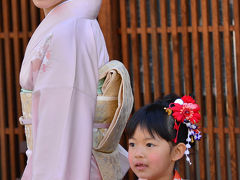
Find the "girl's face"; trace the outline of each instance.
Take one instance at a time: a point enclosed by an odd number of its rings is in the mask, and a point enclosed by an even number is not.
[[[146,129],[143,129],[138,126],[135,131],[133,137],[129,139],[129,155],[128,155],[130,166],[133,171],[138,177],[142,179],[146,179],[150,180],[157,179],[165,177],[168,179],[168,178],[172,178],[173,174],[174,161],[172,161],[171,149],[171,145],[165,140],[156,135],[155,134],[153,138]]]

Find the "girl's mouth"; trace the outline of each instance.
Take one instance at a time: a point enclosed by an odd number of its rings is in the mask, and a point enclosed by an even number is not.
[[[136,163],[135,165],[136,169],[141,171],[147,168],[148,166],[146,164],[140,163]]]

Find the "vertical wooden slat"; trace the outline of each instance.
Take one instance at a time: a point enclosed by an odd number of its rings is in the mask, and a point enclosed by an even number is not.
[[[199,105],[200,105],[201,109],[203,108],[202,95],[202,82],[201,73],[202,75],[201,67],[201,63],[199,47],[199,41],[198,22],[198,11],[197,1],[191,1],[191,5],[192,23],[192,33],[193,51],[194,65],[195,79],[194,79],[196,83],[195,84],[195,88],[196,100]],[[196,163],[199,163],[200,171],[200,179],[206,179],[205,164],[205,155],[204,142],[202,139],[199,143],[199,162]],[[201,128],[202,126],[203,128],[203,121],[202,119],[199,124]],[[205,135],[203,134],[202,134],[203,136]],[[203,119],[203,115],[202,118]]]
[[[233,130],[235,127],[235,109],[234,96],[233,69],[232,65],[231,44],[229,28],[229,1],[227,0],[223,0],[223,13],[224,33],[224,49],[226,60],[226,72],[227,92],[227,113],[229,124],[229,129],[231,129],[231,131],[229,131],[230,144],[231,164],[231,172],[232,178],[233,180],[237,180],[238,175],[237,170],[237,163],[236,158],[237,160],[236,151],[236,142],[235,133]]]
[[[120,55],[119,46],[119,40],[117,30],[118,26],[117,10],[116,3],[112,3],[114,2],[110,0],[103,0],[102,2],[102,6],[100,12],[98,16],[98,20],[101,27],[102,31],[103,32],[107,47],[110,59],[110,60],[115,59],[119,59]]]
[[[224,101],[223,89],[222,80],[221,57],[222,55],[220,50],[219,33],[218,25],[219,23],[219,17],[218,12],[219,8],[218,4],[218,0],[213,0],[212,2],[213,10],[213,14],[212,12],[213,18],[213,35],[214,51],[214,55],[216,78],[216,96],[217,116],[219,129],[218,134],[220,141],[219,140],[220,148],[220,166],[221,172],[218,172],[221,174],[221,178],[226,180],[226,154],[225,147],[224,128],[224,116],[225,118],[224,109]]]
[[[37,13],[37,9],[33,3],[32,2],[30,3],[29,1],[30,7],[31,21],[31,25],[32,25],[31,29],[34,31],[37,27],[38,26]]]
[[[14,49],[14,55],[13,59],[15,63],[14,63],[16,79],[16,86],[19,86],[19,82],[18,75],[20,73],[20,69],[21,63],[19,51],[19,43],[18,38],[19,40],[19,33],[18,35],[19,30],[18,28],[19,24],[18,19],[18,12],[16,0],[11,0],[12,2],[12,6],[13,28],[13,37]],[[18,109],[20,109],[20,104],[17,104]],[[20,98],[19,96],[16,98]],[[17,89],[19,90],[18,87]]]
[[[29,30],[28,26],[29,26],[27,15],[27,10],[28,12],[27,5],[28,1],[26,0],[21,0],[22,14],[22,25],[23,29],[22,27],[23,33],[22,31],[23,37],[23,45],[24,51],[26,47],[28,42],[28,28]]]
[[[120,10],[121,14],[120,12],[121,28],[121,36],[122,58],[123,62],[126,67],[128,71],[130,71],[129,62],[130,62],[129,55],[129,50],[128,45],[129,47],[127,32],[127,24],[126,7],[126,0],[121,0],[120,3]]]
[[[3,18],[2,9],[0,12],[0,33],[4,32],[3,31]],[[0,1],[0,7],[2,7],[2,1]]]
[[[180,67],[179,50],[179,42],[178,35],[177,18],[177,7],[176,5],[177,1],[171,1],[170,5],[171,11],[171,29],[173,45],[173,64],[174,82],[175,92],[179,95],[183,94],[181,93],[180,78]]]
[[[150,11],[151,21],[151,32],[152,50],[153,66],[154,84],[154,99],[156,99],[160,97],[160,92],[161,92],[159,71],[160,65],[159,66],[160,62],[159,64],[160,59],[158,45],[157,27],[157,11],[156,11],[158,7],[157,6],[156,0],[150,0],[150,5],[151,13]]]
[[[234,16],[234,20],[235,32],[234,30],[235,36],[236,47],[236,51],[237,65],[236,63],[237,67],[237,79],[238,89],[237,87],[238,91],[237,93],[238,95],[238,114],[240,111],[240,30],[239,32],[240,27],[239,22],[240,24],[240,12],[239,14],[240,9],[239,7],[240,5],[239,0],[233,0],[233,6]]]
[[[173,52],[172,57],[173,55],[173,65],[174,83],[175,93],[177,93],[180,97],[181,95],[181,88],[180,83],[181,85],[180,78],[180,67],[179,48],[179,42],[178,33],[177,14],[177,1],[170,1],[171,17],[171,32],[172,36]],[[183,177],[186,177],[185,166],[185,159],[184,159],[180,161],[179,162],[179,169]],[[182,29],[182,27],[179,28]]]
[[[169,41],[167,29],[167,15],[166,8],[167,10],[166,1],[162,0],[160,1],[161,15],[161,27],[162,31],[161,36],[162,40],[163,60],[163,64],[164,84],[164,94],[169,94],[171,91],[171,82],[169,76],[170,78],[170,67],[169,50]]]
[[[17,5],[16,0],[12,0],[12,9],[13,16],[12,14],[13,20],[13,24],[14,42],[14,57],[13,57],[15,64],[15,84],[16,90],[15,92],[16,96],[17,108],[17,112],[14,112],[18,115],[16,116],[19,117],[21,113],[21,108],[19,92],[20,92],[19,83],[19,76],[21,63],[19,49],[19,35],[18,37],[19,28],[18,30],[19,25],[18,18],[18,14],[19,14]],[[19,132],[18,139],[19,142],[21,142],[24,140],[23,133],[23,129],[21,125],[18,128]],[[24,161],[24,156],[19,154],[19,153],[21,152],[16,153],[20,155],[20,169],[21,173],[23,171],[25,162]],[[19,120],[15,119],[16,122]]]
[[[177,1],[170,1],[171,17],[171,30],[172,36],[173,52],[172,57],[173,55],[173,64],[174,84],[175,92],[179,95],[181,96],[181,85],[180,76],[180,66],[179,49],[179,45],[178,30],[177,13],[178,15],[177,8]],[[181,159],[183,160],[179,161],[179,169],[183,177],[186,177],[185,164],[185,159]],[[182,29],[182,27],[179,28]]]
[[[28,3],[33,3],[26,0],[21,0],[22,16],[21,14],[22,21],[21,19],[22,25],[22,35],[23,33],[22,42],[23,50],[25,51],[26,46],[27,48],[28,38],[29,40],[28,33],[29,25],[27,15],[28,7],[27,9],[28,4],[27,6]],[[23,170],[20,172],[23,173]]]
[[[130,67],[129,62],[130,64],[129,53],[129,45],[127,31],[127,24],[126,7],[126,0],[121,0],[120,2],[119,0],[120,6],[120,12],[121,30],[121,39],[122,55],[122,59],[124,64],[129,72],[130,72]],[[134,175],[132,171],[129,171],[126,179],[128,178],[132,180],[134,179]],[[128,142],[126,137],[126,142]]]
[[[0,38],[0,59],[2,59],[2,61],[0,61],[0,136],[1,154],[1,173],[0,178],[3,180],[7,180],[7,169],[6,146],[5,128],[5,119],[6,115],[5,112],[4,96],[5,92],[4,85],[4,78],[5,78],[3,70],[3,61],[4,59],[2,49],[3,49],[2,45],[2,41]]]
[[[8,74],[8,76],[6,78],[7,88],[6,86],[6,91],[8,95],[7,97],[8,105],[8,117],[9,129],[10,153],[10,158],[11,176],[11,180],[15,180],[16,174],[15,149],[14,129],[14,119],[15,121],[13,114],[14,110],[13,97],[13,88],[12,81],[13,83],[12,67],[12,61],[10,45],[9,28],[9,24],[10,20],[8,14],[8,9],[9,3],[6,1],[8,0],[3,0],[3,5],[4,25],[4,30],[5,36],[4,40],[5,52],[5,62],[6,74]]]
[[[182,35],[182,47],[183,51],[184,69],[184,86],[185,86],[184,90],[185,90],[184,94],[189,95],[191,92],[192,94],[192,79],[189,77],[192,77],[191,73],[190,54],[189,42],[188,31],[188,14],[190,14],[191,13],[187,11],[187,0],[181,0],[181,19],[182,25],[181,29]],[[196,179],[195,167],[194,158],[192,158],[192,164],[190,167],[190,176],[192,179]]]
[[[216,173],[215,154],[214,150],[215,148],[215,144],[213,132],[213,119],[214,121],[213,112],[213,108],[212,89],[212,85],[211,66],[209,40],[208,21],[208,4],[207,0],[203,0],[201,1],[202,5],[202,11],[203,31],[203,40],[204,60],[205,79],[206,97],[206,116],[208,124],[207,123],[208,135],[209,139],[208,144],[210,163],[210,174],[211,180],[216,178]]]
[[[148,45],[147,28],[146,5],[146,1],[140,1],[140,8],[141,26],[141,37],[142,51],[143,69],[144,87],[144,104],[149,104],[151,101],[151,95],[150,80],[149,63]]]
[[[188,35],[188,18],[187,20],[188,15],[187,8],[187,4],[186,0],[182,0],[181,3],[181,10],[182,20],[181,18],[182,24],[182,39],[184,62],[184,76],[185,90],[185,94],[190,95],[188,94],[192,93],[192,80],[190,79],[191,75],[191,71],[190,56],[189,40]]]
[[[21,19],[22,25],[22,35],[23,33],[22,42],[23,50],[25,51],[26,46],[27,48],[28,38],[28,31],[29,27],[28,27],[29,25],[27,15],[27,11],[28,11],[27,7],[27,3],[30,3],[26,0],[21,0],[22,16],[21,14],[22,21]],[[23,173],[23,170],[20,172]]]
[[[131,21],[131,28],[132,32],[131,36],[132,44],[132,60],[134,85],[134,102],[135,100],[134,106],[135,110],[138,110],[141,106],[140,86],[140,74],[139,69],[140,71],[139,60],[139,48],[137,32],[137,19],[136,4],[137,4],[136,0],[132,0],[130,1]]]

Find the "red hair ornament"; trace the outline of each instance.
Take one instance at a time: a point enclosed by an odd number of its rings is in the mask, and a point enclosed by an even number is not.
[[[201,136],[197,123],[200,121],[201,117],[200,112],[199,114],[200,109],[199,105],[195,103],[195,100],[190,96],[184,96],[180,99],[176,99],[173,103],[170,104],[168,108],[164,108],[168,114],[168,115],[172,115],[172,116],[175,120],[174,128],[177,131],[176,136],[173,140],[174,143],[177,143],[177,139],[180,125],[183,123],[188,127],[188,138],[185,140],[187,141],[185,154],[186,156],[186,160],[191,164],[189,156],[188,158],[189,152],[189,148],[191,148],[190,142],[192,142],[195,140],[200,140]]]

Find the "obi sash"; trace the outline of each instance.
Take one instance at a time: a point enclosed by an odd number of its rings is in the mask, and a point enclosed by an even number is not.
[[[97,93],[97,100],[96,109],[93,127],[93,147],[92,152],[95,158],[102,176],[103,180],[122,179],[128,170],[129,169],[128,158],[127,159],[128,153],[124,148],[119,145],[120,139],[125,127],[133,106],[133,98],[129,75],[127,70],[121,62],[114,60],[109,62],[99,69],[99,79]],[[23,116],[19,118],[20,123],[25,126],[25,132],[28,150],[33,150],[32,127],[32,92],[27,90],[22,90],[20,94],[22,105]]]

